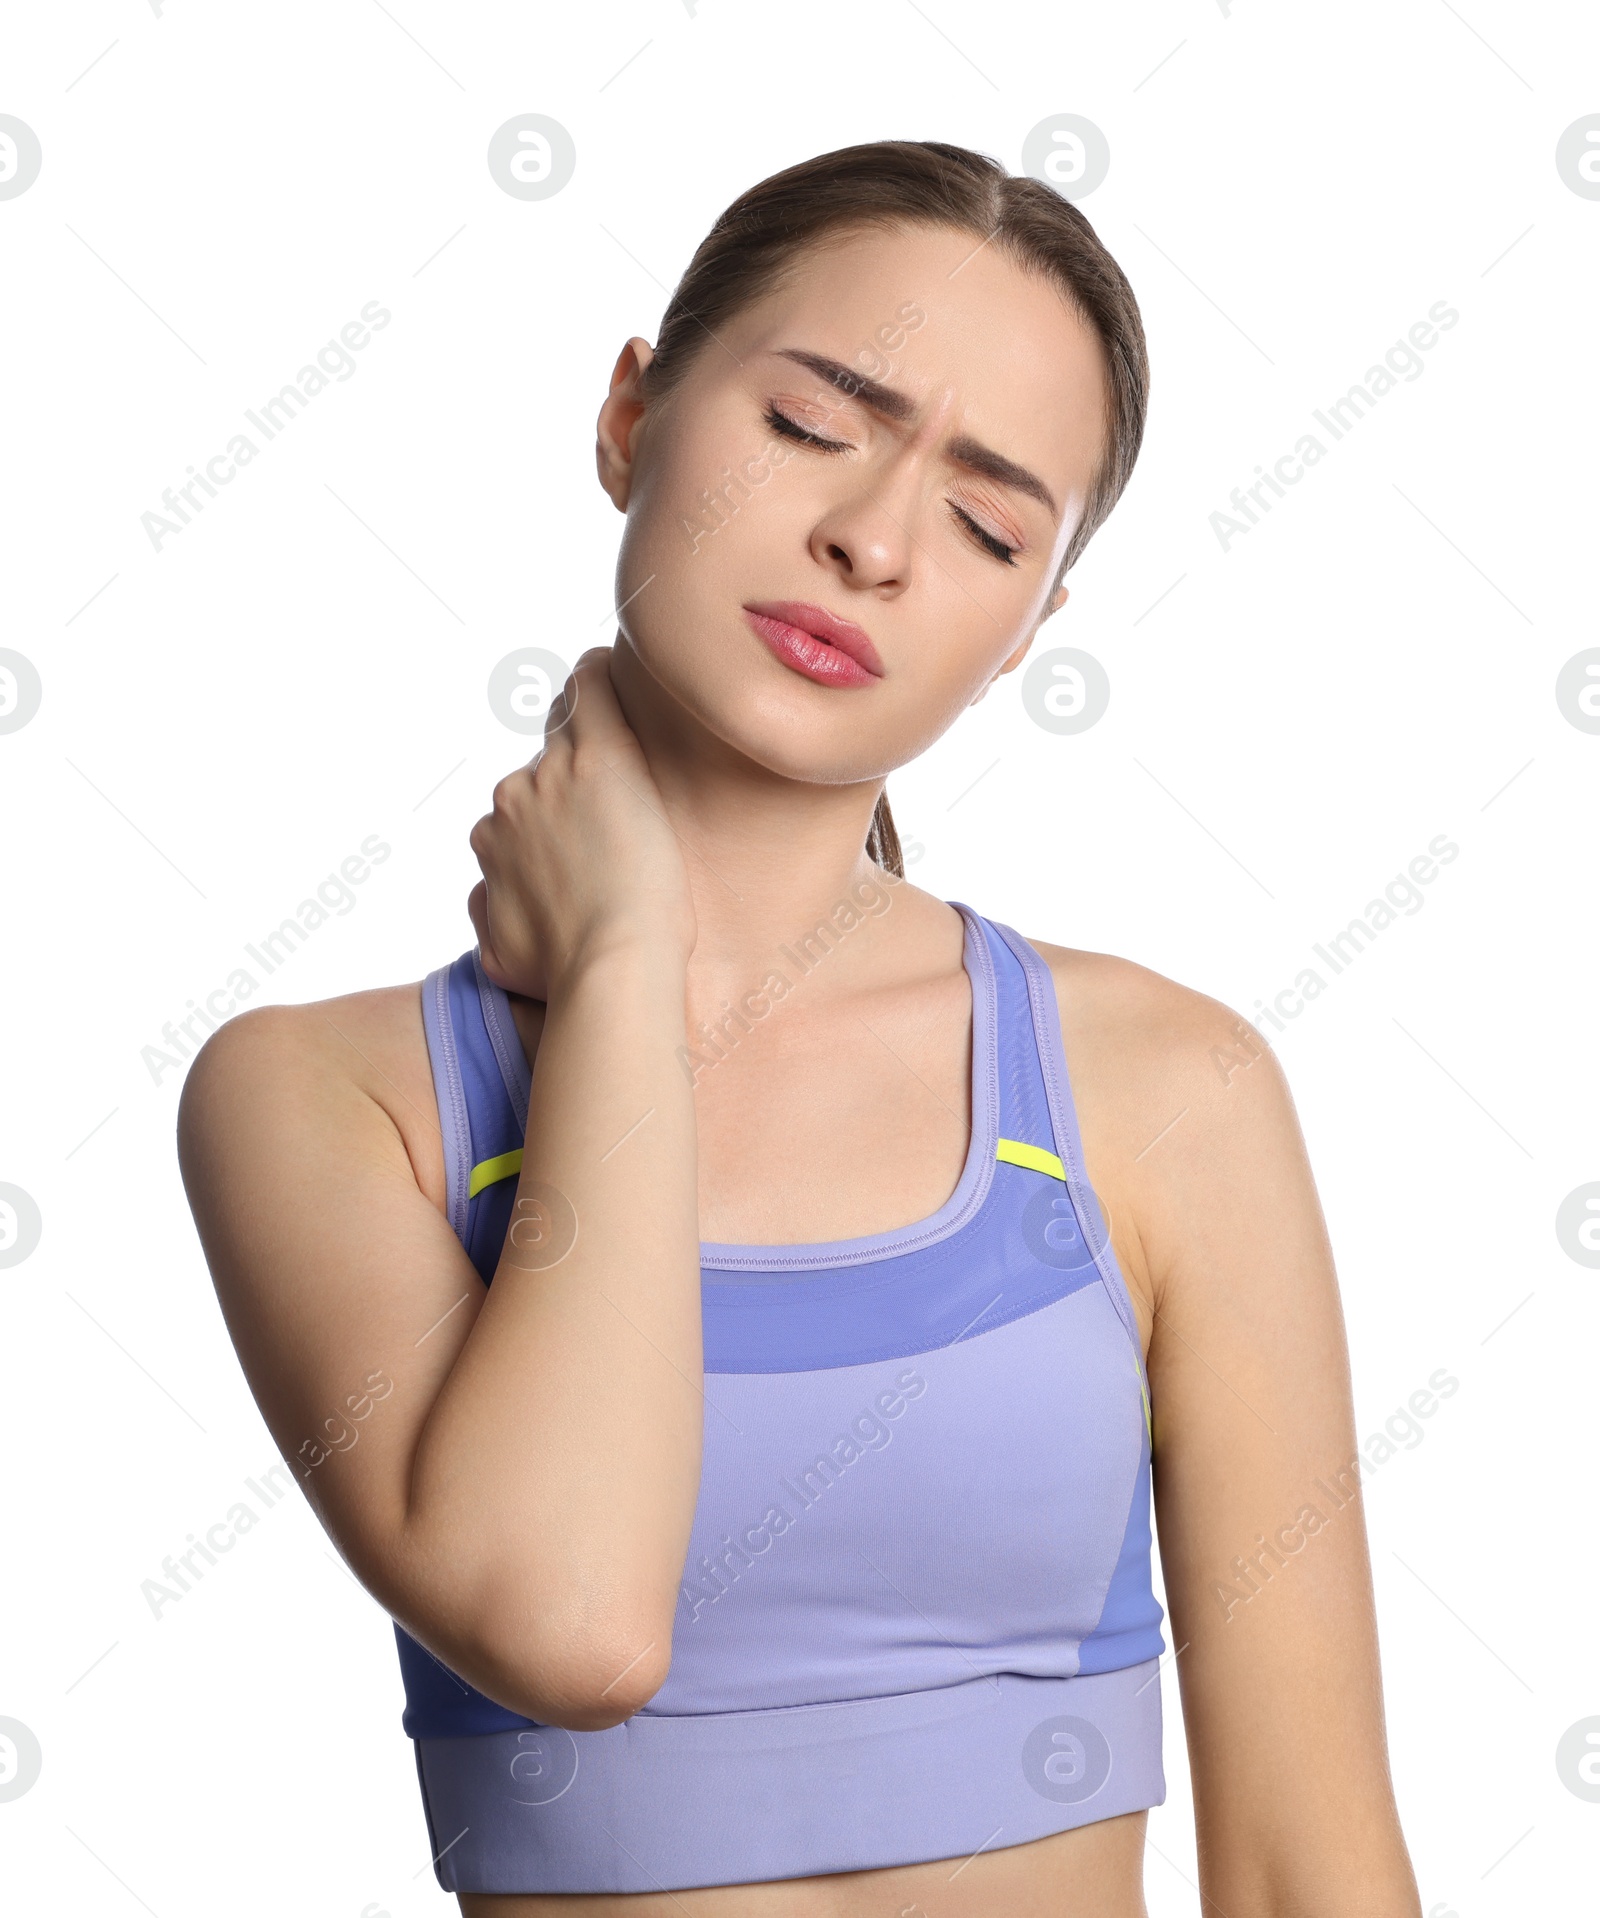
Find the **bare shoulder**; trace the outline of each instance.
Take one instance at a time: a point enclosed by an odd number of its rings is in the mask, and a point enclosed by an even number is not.
[[[301,1487],[360,1579],[396,1614],[415,1597],[403,1553],[411,1463],[423,1424],[476,1313],[473,1306],[451,1319],[451,1332],[423,1345],[419,1336],[486,1291],[446,1217],[443,1156],[422,1019],[421,987],[412,983],[303,1004],[246,1009],[213,1034],[192,1063],[180,1102],[177,1145],[183,1183],[219,1306],[252,1394],[285,1462],[294,1457]],[[380,1399],[385,1413],[358,1431],[352,1421],[365,1421]]]
[[[1168,1072],[1190,1070],[1198,1059],[1222,1083],[1228,1083],[1227,1058],[1237,1053],[1240,1067],[1266,1049],[1257,1027],[1228,1005],[1132,960],[1113,954],[1059,946],[1034,939],[1031,943],[1052,971],[1066,1043],[1076,1044],[1089,1064],[1112,1055],[1124,1071]],[[1224,1057],[1219,1065],[1208,1057],[1213,1048]]]
[[[1162,1274],[1223,1194],[1254,1182],[1263,1167],[1302,1166],[1304,1151],[1289,1089],[1275,1055],[1255,1026],[1227,1004],[1124,957],[1030,940],[1052,971],[1064,1047],[1091,1180],[1125,1214],[1130,1287],[1153,1303]]]
[[[328,1122],[349,1122],[349,1149],[358,1151],[364,1138],[387,1135],[401,1144],[422,1191],[443,1209],[444,1172],[431,1073],[421,1014],[421,983],[373,988],[306,1004],[247,1007],[209,1037],[189,1069],[179,1104],[178,1141],[185,1174],[226,1173],[229,1154],[250,1149],[266,1129],[304,1125],[321,1133]]]

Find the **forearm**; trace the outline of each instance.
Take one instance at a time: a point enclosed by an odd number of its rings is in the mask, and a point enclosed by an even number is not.
[[[1229,1918],[1421,1918],[1418,1891],[1401,1831],[1389,1808],[1381,1806],[1345,1807],[1338,1831],[1267,1829],[1222,1831],[1199,1822],[1200,1887],[1206,1910],[1225,1911]]]
[[[1174,1575],[1168,1586],[1174,1641],[1185,1649],[1179,1668],[1194,1795],[1201,1892],[1230,1918],[1419,1918],[1418,1892],[1398,1816],[1389,1768],[1376,1635],[1359,1505],[1352,1505],[1267,1578],[1270,1559],[1258,1557],[1254,1597],[1241,1578],[1227,1592],[1233,1608],[1226,1617],[1216,1589],[1200,1597],[1201,1576],[1182,1564],[1181,1524],[1174,1524]]]
[[[531,1664],[574,1674],[578,1689],[612,1690],[619,1714],[657,1689],[669,1659],[672,1618],[698,1492],[703,1418],[700,1283],[693,1090],[676,1056],[685,1039],[684,963],[678,956],[629,948],[597,960],[551,997],[535,1063],[522,1167],[507,1240],[490,1291],[425,1424],[413,1464],[409,1528],[415,1548],[432,1563],[456,1565],[496,1644],[526,1646]]]

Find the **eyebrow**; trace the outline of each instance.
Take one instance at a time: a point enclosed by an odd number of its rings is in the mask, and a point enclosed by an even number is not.
[[[882,417],[898,423],[910,419],[916,410],[914,402],[901,392],[869,378],[842,362],[800,349],[777,349],[777,355],[802,365],[848,397],[854,398]],[[1051,492],[1034,473],[966,434],[955,438],[946,449],[949,458],[969,470],[1038,500],[1055,518],[1060,514]]]

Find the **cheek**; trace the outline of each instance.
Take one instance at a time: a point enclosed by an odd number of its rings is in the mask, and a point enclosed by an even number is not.
[[[808,512],[814,514],[787,449],[760,427],[701,419],[691,433],[672,437],[641,470],[620,546],[616,587],[624,630],[649,663],[670,651],[677,671],[687,670],[740,620],[739,605],[752,594],[776,594],[792,584],[805,555]]]
[[[760,450],[760,441],[696,417],[692,431],[668,434],[642,466],[629,509],[620,564],[638,575],[627,580],[626,591],[636,591],[649,574],[691,590],[722,550],[735,543],[728,535],[748,508],[752,488],[740,482],[739,475]]]

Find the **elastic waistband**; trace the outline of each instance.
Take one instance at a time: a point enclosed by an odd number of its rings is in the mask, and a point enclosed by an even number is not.
[[[1016,1844],[1164,1802],[1158,1659],[1122,1670],[1062,1679],[1002,1674],[932,1691],[749,1712],[668,1717],[644,1711],[605,1731],[575,1733],[551,1727],[414,1741],[438,1880],[447,1892],[641,1892],[758,1882],[954,1857]]]

